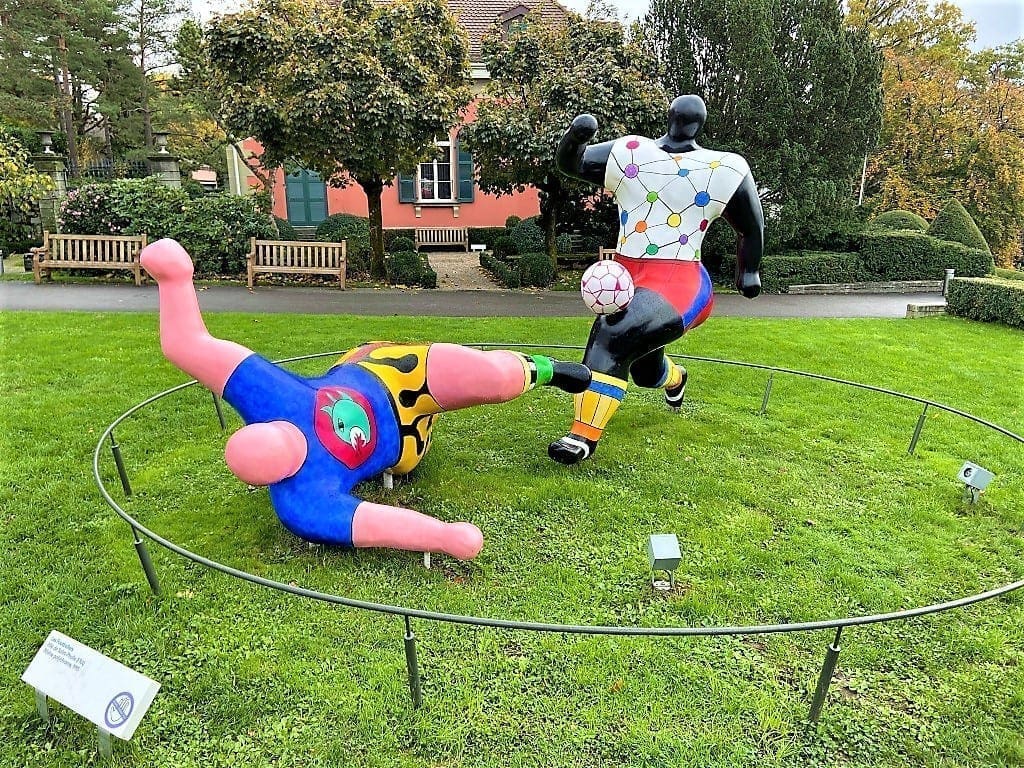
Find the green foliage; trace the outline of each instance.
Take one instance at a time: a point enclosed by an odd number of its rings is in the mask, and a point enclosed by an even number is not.
[[[517,265],[520,275],[520,284],[525,287],[546,287],[552,283],[555,277],[555,269],[547,252],[527,252],[522,254],[519,259]]]
[[[425,256],[410,250],[394,252],[389,255],[386,260],[387,276],[388,282],[395,285],[416,286],[426,288],[437,288],[437,274],[430,266]]]
[[[536,219],[532,217],[522,220],[509,230],[509,235],[514,245],[516,254],[524,254],[545,249],[545,238],[543,230],[538,225]]]
[[[389,228],[384,231],[384,241],[386,250],[390,252],[397,250],[391,246],[396,238],[405,238],[414,243],[415,239],[415,230],[412,228]],[[409,249],[415,248],[411,245]]]
[[[388,252],[394,254],[400,252],[410,252],[415,250],[415,243],[413,239],[405,236],[398,236],[393,238],[387,246]]]
[[[1024,271],[1013,269],[1008,269],[996,267],[994,271],[995,276],[1005,280],[1024,281]]]
[[[14,132],[0,131],[0,205],[22,211],[27,211],[31,204],[50,191],[53,187],[52,181],[48,176],[38,173],[30,162],[28,152],[18,136]]]
[[[224,122],[234,136],[254,136],[264,147],[263,162],[271,167],[293,162],[319,173],[332,187],[357,182],[368,196],[371,223],[372,273],[376,277],[384,276],[381,191],[400,171],[409,172],[435,152],[434,140],[448,135],[471,96],[467,83],[467,42],[443,0],[399,0],[387,3],[354,2],[336,3],[329,0],[259,0],[243,12],[214,19],[207,34],[213,86],[218,89]]]
[[[981,277],[993,270],[992,255],[986,251],[967,247],[957,243],[941,240],[924,233],[908,231],[887,232],[867,232],[862,237],[861,256],[865,271],[871,280],[906,280],[943,279],[945,268],[953,268],[960,277]]]
[[[642,24],[643,36],[659,62],[663,87],[672,96],[691,92],[703,96],[709,113],[701,145],[736,152],[747,158],[761,193],[767,218],[766,234],[770,248],[823,243],[837,221],[850,215],[851,181],[860,174],[865,154],[874,144],[881,126],[881,57],[872,47],[865,30],[846,26],[841,3],[813,0],[653,0]]]
[[[573,238],[571,234],[567,233],[564,233],[556,236],[556,249],[559,254],[568,254],[572,252],[573,248]]]
[[[870,222],[870,227],[875,230],[901,230],[924,231],[928,230],[928,222],[922,217],[910,211],[897,209],[884,212],[874,217]]]
[[[762,260],[761,269],[762,290],[766,293],[785,293],[791,285],[852,283],[866,280],[859,255],[855,253],[833,252],[794,251],[768,255]],[[721,261],[721,280],[731,285],[734,278],[736,262],[735,255],[729,255]]]
[[[539,16],[507,34],[499,28],[483,42],[484,59],[491,78],[478,102],[477,118],[461,132],[480,169],[480,187],[488,193],[507,194],[533,186],[541,192],[541,212],[545,231],[553,237],[543,248],[551,252],[561,210],[573,196],[591,195],[594,190],[560,175],[554,164],[554,149],[573,118],[580,113],[594,114],[601,126],[600,139],[662,127],[667,101],[652,72],[651,60],[644,49],[627,38],[620,24],[570,14],[564,23],[550,24]]]
[[[278,232],[278,239],[286,241],[296,241],[299,239],[298,234],[294,226],[287,220],[275,216],[274,219]]]
[[[484,244],[488,250],[493,250],[497,239],[506,235],[508,231],[502,227],[471,227],[469,230],[469,239],[471,244]],[[511,219],[515,218],[518,224],[518,217],[508,217]]]
[[[947,241],[961,244],[971,248],[979,249],[989,252],[989,246],[974,220],[969,213],[959,201],[951,198],[939,212],[927,230],[928,235]]]
[[[346,255],[350,271],[365,272],[369,269],[370,246],[369,225],[368,219],[350,214],[341,213],[329,216],[317,226],[315,236],[317,240],[328,242],[335,242],[346,241]]]
[[[504,259],[510,256],[517,255],[519,252],[517,248],[515,240],[509,235],[503,235],[495,238],[492,250],[495,257],[499,259]]]
[[[515,215],[511,215],[506,218],[504,227],[507,229],[511,229],[521,221],[521,217]]]
[[[504,261],[500,258],[484,253],[480,255],[480,263],[483,268],[490,272],[498,283],[504,287],[509,288],[517,288],[521,286],[521,276],[519,270],[513,265],[508,262]]]
[[[167,188],[154,178],[119,180],[109,184],[88,184],[70,192],[62,205],[61,218],[63,231],[72,234],[146,234],[151,242],[166,237],[177,239],[193,258],[197,272],[202,275],[238,275],[243,273],[251,238],[276,239],[271,220],[256,208],[252,198],[227,194],[215,193],[192,198],[184,190]]]
[[[949,285],[946,300],[946,310],[949,314],[986,322],[998,322],[1024,329],[1024,283],[1017,280],[974,278],[954,278]]]

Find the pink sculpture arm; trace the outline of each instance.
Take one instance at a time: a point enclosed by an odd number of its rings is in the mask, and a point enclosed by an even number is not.
[[[225,460],[232,473],[249,485],[266,486],[292,476],[300,469],[307,455],[306,439],[298,428],[284,420],[246,425],[230,436],[225,448]]]
[[[474,524],[464,522],[448,523],[412,510],[364,501],[357,507],[352,524],[352,536],[354,547],[386,547],[414,551],[443,552],[462,560],[473,559],[483,548],[483,534]]]

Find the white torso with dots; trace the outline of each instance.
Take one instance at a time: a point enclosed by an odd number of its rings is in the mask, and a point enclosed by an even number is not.
[[[620,210],[620,230],[616,251],[625,256],[636,258],[698,261],[702,242],[709,224],[721,215],[726,205],[750,170],[746,162],[740,155],[700,148],[689,152],[669,153],[659,147],[652,139],[636,136],[625,136],[614,142],[606,167],[605,188],[613,194]]]

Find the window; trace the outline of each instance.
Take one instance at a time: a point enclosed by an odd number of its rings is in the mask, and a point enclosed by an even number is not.
[[[452,148],[451,141],[441,141],[436,143],[436,153],[433,160],[419,164],[416,181],[417,200],[421,202],[449,202],[453,200]]]
[[[498,21],[501,25],[504,31],[506,36],[525,30],[528,25],[527,16],[531,10],[526,6],[521,4],[511,8],[498,16]]]

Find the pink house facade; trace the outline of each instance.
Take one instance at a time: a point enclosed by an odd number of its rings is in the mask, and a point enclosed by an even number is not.
[[[414,174],[397,176],[382,194],[382,217],[385,228],[442,227],[502,227],[509,216],[525,218],[539,213],[539,197],[535,189],[498,197],[481,191],[472,157],[459,143],[459,127],[448,136],[436,142],[437,153],[431,160],[420,164]],[[366,217],[368,212],[367,198],[357,184],[338,189],[326,186],[317,175],[300,169],[290,174],[278,170],[274,180],[274,214],[298,227],[314,227],[329,215],[345,213]],[[475,93],[481,91],[489,76],[481,61],[481,40],[498,25],[508,29],[523,23],[527,13],[538,13],[546,20],[557,21],[565,18],[566,10],[552,0],[528,0],[524,3],[507,0],[448,0],[449,7],[469,36],[471,69]],[[259,182],[233,151],[229,149],[229,182],[232,192],[244,194],[259,186]],[[241,143],[247,155],[259,155],[262,149],[253,138]],[[472,102],[465,112],[464,123],[473,122],[476,107]]]

